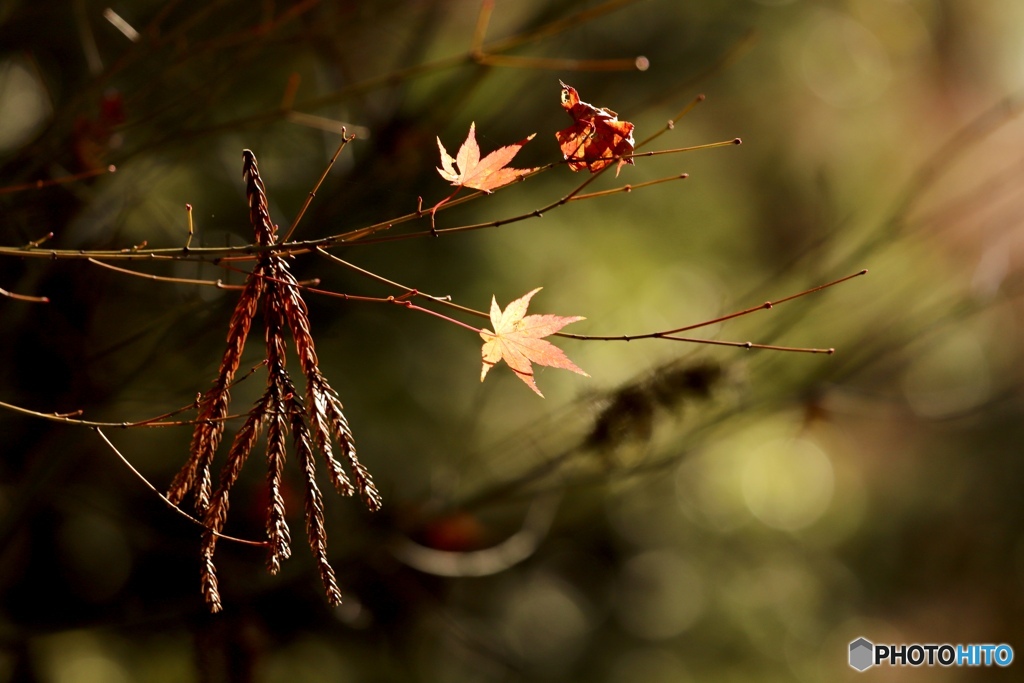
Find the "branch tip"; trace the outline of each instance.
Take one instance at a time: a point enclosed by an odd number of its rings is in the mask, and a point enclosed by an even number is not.
[[[33,240],[27,243],[24,248],[26,249],[37,248],[45,242],[53,237],[54,233],[51,231],[41,237],[35,240]]]

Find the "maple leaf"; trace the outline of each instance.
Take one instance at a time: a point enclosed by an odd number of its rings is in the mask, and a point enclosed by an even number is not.
[[[481,159],[479,146],[476,140],[474,122],[471,126],[467,137],[454,159],[449,155],[439,137],[437,138],[442,166],[437,169],[441,176],[456,186],[470,188],[489,192],[515,181],[538,169],[534,168],[520,169],[506,167],[522,147],[536,135],[534,134],[514,144],[499,148]],[[458,166],[457,173],[453,164]]]
[[[610,165],[617,157],[632,154],[634,150],[633,130],[634,124],[627,121],[619,121],[616,113],[606,108],[599,108],[580,100],[577,90],[561,82],[561,104],[574,120],[573,124],[555,134],[562,152],[571,170],[578,171],[586,168],[595,173]],[[616,176],[624,164],[635,164],[632,158],[625,159],[619,158]]]
[[[483,339],[481,381],[485,378],[490,368],[502,360],[535,392],[543,397],[535,382],[531,363],[570,370],[585,376],[590,376],[570,360],[563,351],[543,338],[561,330],[566,325],[585,318],[577,316],[566,317],[553,315],[525,315],[531,298],[542,288],[537,288],[513,301],[502,311],[493,296],[490,312],[490,318],[494,331],[483,330],[479,333]]]

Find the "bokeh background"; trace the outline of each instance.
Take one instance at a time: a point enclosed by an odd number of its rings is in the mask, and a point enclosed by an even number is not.
[[[686,172],[689,179],[565,205],[539,219],[432,239],[355,244],[334,253],[390,279],[482,310],[542,285],[533,311],[588,317],[567,330],[594,335],[650,333],[712,318],[868,268],[865,278],[692,334],[730,340],[837,349],[830,357],[653,341],[558,343],[593,377],[539,371],[540,400],[503,367],[479,383],[479,337],[460,328],[395,307],[307,296],[323,369],[341,394],[362,455],[384,493],[385,511],[374,515],[326,490],[329,546],[346,604],[330,609],[301,536],[301,485],[294,477],[290,501],[295,552],[278,577],[266,574],[260,550],[224,542],[217,551],[226,611],[210,617],[198,592],[198,528],[166,508],[90,429],[0,411],[0,680],[86,683],[138,681],[777,681],[1014,679],[1018,669],[887,669],[858,674],[847,666],[847,643],[860,636],[879,643],[1008,643],[1024,653],[1022,314],[1024,6],[1015,0],[739,0],[735,2],[496,0],[481,57],[471,51],[481,5],[475,0],[100,3],[14,0],[0,5],[0,241],[15,248],[54,232],[45,246],[77,250],[183,246],[188,202],[194,207],[195,245],[230,246],[252,241],[240,168],[243,147],[257,154],[276,221],[288,225],[337,146],[340,124],[356,132],[295,235],[307,239],[341,233],[431,206],[450,190],[437,174],[437,135],[454,151],[474,120],[484,152],[537,132],[516,161],[526,167],[560,160],[553,133],[570,122],[558,104],[559,78],[636,124],[638,141],[659,130],[700,92],[708,98],[654,144],[662,150],[742,137],[742,146],[647,158],[588,187],[597,191]],[[142,280],[77,261],[1,256],[0,288],[50,298],[48,305],[0,298],[0,401],[44,412],[81,411],[91,420],[136,421],[187,405],[214,377],[236,293],[210,287]],[[546,207],[584,180],[560,165],[526,182],[437,215],[440,228],[495,220]],[[106,430],[113,443],[161,489],[188,454],[187,428]],[[265,500],[263,467],[254,456],[234,496],[228,532],[258,538]],[[293,261],[297,274],[338,292],[378,296],[401,293],[308,254]],[[140,272],[239,283],[244,275],[194,262],[131,265]],[[118,171],[56,186],[18,190],[16,186],[108,166]],[[586,60],[631,61],[642,54],[650,68],[594,71]],[[261,393],[258,374],[233,392],[239,413]],[[263,358],[257,326],[242,367]],[[423,231],[422,219],[388,233]]]

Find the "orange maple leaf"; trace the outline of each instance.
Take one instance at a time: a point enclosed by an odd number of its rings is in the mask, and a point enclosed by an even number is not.
[[[522,147],[536,135],[534,134],[514,144],[499,148],[481,159],[479,147],[475,138],[475,121],[471,126],[467,137],[461,146],[457,155],[454,159],[449,155],[439,137],[437,138],[442,166],[437,169],[441,176],[456,186],[465,187],[489,192],[515,181],[538,169],[534,168],[520,169],[506,167]],[[458,166],[457,173],[453,164]]]
[[[634,150],[633,130],[634,124],[627,121],[619,121],[616,113],[606,108],[598,108],[580,100],[577,90],[561,82],[561,104],[574,120],[573,125],[555,133],[560,148],[571,170],[578,171],[587,168],[594,174],[613,163],[615,157],[632,154]],[[635,164],[632,158],[625,159],[619,158],[616,176],[624,164]]]
[[[543,338],[561,330],[566,325],[585,318],[577,316],[567,317],[551,315],[525,315],[531,298],[542,288],[537,288],[513,301],[502,311],[493,296],[490,312],[490,318],[494,331],[482,330],[480,334],[483,340],[481,382],[485,378],[490,368],[502,360],[535,392],[543,397],[535,382],[531,363],[570,370],[585,376],[590,376],[570,360],[563,351]]]

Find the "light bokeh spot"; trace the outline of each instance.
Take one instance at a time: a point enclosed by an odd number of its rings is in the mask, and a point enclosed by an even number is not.
[[[774,440],[748,452],[740,474],[743,494],[747,507],[756,518],[768,526],[787,531],[795,531],[811,525],[825,512],[832,498],[834,487],[834,472],[828,456],[815,444],[804,438]]]
[[[0,133],[0,153],[4,153],[22,145],[43,126],[46,120],[52,114],[52,108],[44,85],[21,59],[8,59],[0,63]]]

